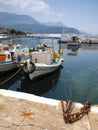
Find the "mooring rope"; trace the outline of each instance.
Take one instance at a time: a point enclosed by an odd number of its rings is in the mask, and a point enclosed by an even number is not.
[[[0,86],[4,84],[14,77],[16,74],[20,72],[22,68],[21,68],[16,72],[15,72],[12,76],[5,80],[0,83]]]

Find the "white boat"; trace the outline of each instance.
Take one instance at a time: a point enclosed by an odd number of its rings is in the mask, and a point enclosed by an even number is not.
[[[81,41],[79,37],[77,36],[71,36],[71,41],[67,42],[67,47],[70,46],[75,46],[80,47],[81,45]]]
[[[14,64],[13,59],[14,54],[17,52],[18,53],[20,46],[18,45],[11,45],[13,44],[6,45],[0,44],[0,73],[12,70],[13,69],[17,68],[17,66],[18,65]]]
[[[3,51],[1,52],[0,50],[0,73],[3,72],[11,70],[16,68],[17,66],[13,63],[11,55],[12,54],[8,51]]]
[[[28,73],[29,74],[29,78],[32,80],[33,80],[38,77],[44,75],[45,75],[54,71],[61,65],[62,61],[62,60],[56,52],[44,51],[40,50],[38,51],[32,52],[30,53],[31,57],[31,61],[30,59],[31,62],[29,62],[29,60],[23,65],[24,71]]]
[[[0,34],[0,40],[7,39],[11,39],[11,36],[7,34]]]

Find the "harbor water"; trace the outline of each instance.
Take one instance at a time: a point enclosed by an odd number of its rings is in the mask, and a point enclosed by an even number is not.
[[[73,101],[80,102],[82,103],[89,102],[92,104],[98,104],[98,44],[89,46],[87,43],[87,45],[83,45],[83,47],[77,48],[67,48],[67,47],[66,43],[58,43],[58,39],[53,39],[25,38],[15,38],[12,40],[13,44],[21,44],[22,48],[27,47],[36,47],[36,45],[40,42],[45,43],[43,44],[49,45],[53,44],[54,46],[54,50],[58,51],[59,47],[63,49],[63,53],[62,56],[64,60],[61,67],[59,69],[52,73],[45,76],[39,78],[34,81],[31,81],[28,76],[28,75],[21,71],[21,72],[16,74],[9,80],[0,86],[0,89],[6,89],[10,90],[17,91],[34,94],[37,95],[49,98],[57,99],[61,100],[61,99],[65,100],[70,99]],[[6,74],[0,74],[0,82],[6,81],[9,77],[14,74],[17,70],[14,71]],[[4,44],[6,44],[10,41],[3,41]]]

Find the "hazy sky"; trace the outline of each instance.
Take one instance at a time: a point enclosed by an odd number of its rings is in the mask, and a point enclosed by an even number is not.
[[[20,14],[24,14],[29,15],[34,18],[40,22],[50,22],[48,21],[55,22],[64,22],[62,23],[69,27],[73,27],[79,29],[79,30],[94,34],[98,34],[98,0],[0,0],[0,12],[8,12]]]

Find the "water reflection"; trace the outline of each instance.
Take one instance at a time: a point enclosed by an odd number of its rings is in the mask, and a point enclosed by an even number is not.
[[[17,69],[13,69],[15,70],[9,71],[10,72],[0,74],[0,89],[10,89],[10,87],[14,86],[12,85],[17,86],[13,84],[16,84],[18,81],[19,76],[20,78],[20,74],[16,72],[20,71]]]
[[[67,46],[67,49],[71,51],[66,54],[69,56],[77,56],[79,48],[81,47],[79,46]]]
[[[56,84],[53,84],[53,80],[58,79],[60,74],[61,68],[60,68],[54,72],[51,73],[47,75],[41,77],[33,81],[30,80],[27,74],[22,74],[21,78],[20,89],[19,87],[18,91],[27,92],[25,93],[30,93],[38,95],[40,95],[48,91],[54,87],[56,86],[58,80],[54,83]]]
[[[80,46],[71,46],[66,44],[68,43],[59,43],[59,48],[63,49],[61,50],[66,50],[67,48],[68,52],[67,55],[70,56],[77,56]]]
[[[51,73],[47,75],[40,77],[37,79],[33,81],[30,80],[27,74],[26,74],[22,71],[19,73],[15,75],[13,75],[17,72],[15,71],[13,71],[9,73],[5,74],[4,73],[1,77],[0,75],[0,83],[3,85],[0,85],[1,90],[2,89],[6,89],[16,91],[24,92],[33,94],[40,95],[48,91],[54,87],[55,87],[58,81],[58,80],[55,81],[55,83],[52,82],[56,79],[59,79],[59,75],[60,75],[61,68],[60,68],[54,72]],[[10,77],[11,77],[8,81],[6,80]]]
[[[72,52],[68,52],[67,55],[70,56],[77,56],[78,53],[76,52],[70,51]]]
[[[64,51],[67,47],[67,44],[65,43],[57,43],[59,44],[59,48],[62,48]]]

